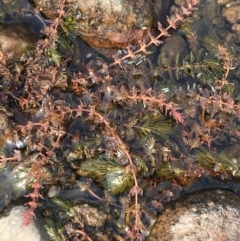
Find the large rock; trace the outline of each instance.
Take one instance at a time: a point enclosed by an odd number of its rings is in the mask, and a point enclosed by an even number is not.
[[[5,54],[11,53],[13,54],[13,58],[17,58],[21,57],[22,54],[28,50],[33,49],[34,49],[35,45],[36,41],[37,43],[38,38],[34,32],[28,27],[28,25],[21,23],[0,23],[0,50]]]
[[[113,1],[109,0],[92,0],[86,1],[82,0],[78,0],[78,4],[82,15],[78,24],[78,31],[80,36],[91,45],[97,47],[109,47],[107,46],[121,47],[125,46],[129,43],[137,42],[142,39],[147,29],[149,30],[152,24],[153,18],[153,5],[151,0],[138,0],[136,5],[135,1],[123,0],[117,0]]]
[[[24,213],[27,209],[27,207],[23,206],[17,206],[13,208],[12,209],[8,216],[2,216],[0,219],[0,240],[3,241],[42,241],[46,240],[44,237],[44,240],[41,236],[40,232],[37,227],[34,221],[29,224],[31,225],[25,226],[23,224],[23,217]]]
[[[181,241],[185,240],[188,241],[192,240],[211,241],[223,240],[230,241],[239,241],[240,233],[239,227],[240,223],[239,217],[240,215],[240,197],[229,191],[223,190],[210,189],[208,190],[202,191],[192,194],[190,194],[168,205],[165,210],[164,213],[159,216],[147,240],[150,241]]]
[[[126,46],[130,43],[138,43],[151,27],[155,17],[154,9],[152,0],[140,0],[136,2],[127,0],[87,0],[89,1],[81,0],[66,1],[70,2],[67,7],[67,15],[73,17],[76,21],[76,34],[83,38],[90,46],[100,48],[110,48],[117,47],[122,48]],[[58,16],[57,11],[60,0],[44,0],[42,1],[34,1],[38,10],[44,13],[46,17],[53,19]]]

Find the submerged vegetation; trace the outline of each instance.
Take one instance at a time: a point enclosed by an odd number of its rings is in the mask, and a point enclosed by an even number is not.
[[[52,23],[43,30],[43,36],[38,42],[35,50],[27,52],[20,60],[12,61],[9,55],[0,53],[0,90],[1,108],[0,116],[1,152],[0,167],[4,175],[13,175],[14,185],[19,185],[20,191],[27,193],[29,209],[24,217],[24,223],[28,224],[35,215],[35,209],[40,208],[45,218],[45,228],[51,240],[90,240],[95,231],[85,232],[87,228],[77,214],[78,201],[71,201],[57,195],[49,195],[51,188],[57,186],[64,190],[76,190],[89,193],[92,198],[112,205],[120,228],[113,228],[112,232],[115,239],[124,240],[119,237],[124,236],[126,240],[143,240],[147,232],[143,218],[148,215],[143,207],[147,205],[152,209],[157,210],[161,209],[165,201],[170,201],[176,188],[191,184],[206,174],[211,174],[227,181],[233,177],[239,177],[239,156],[233,157],[220,150],[228,138],[232,140],[230,144],[236,144],[239,140],[239,130],[240,106],[233,96],[235,83],[231,83],[228,79],[233,67],[233,58],[226,46],[219,45],[207,54],[204,53],[215,43],[214,38],[204,39],[205,49],[196,50],[192,47],[192,52],[183,58],[178,55],[171,65],[159,66],[155,68],[148,57],[150,53],[148,47],[161,45],[160,39],[168,37],[171,29],[176,29],[186,17],[196,10],[197,0],[191,0],[186,8],[176,11],[174,20],[167,19],[169,25],[165,28],[158,22],[159,35],[155,37],[150,33],[137,47],[129,46],[126,51],[120,51],[114,55],[112,62],[108,64],[101,58],[91,59],[85,58],[80,60],[74,58],[74,40],[75,20],[67,12],[67,3],[63,2],[59,7],[58,16]],[[48,212],[49,206],[57,209],[53,212],[54,220]],[[105,192],[94,191],[100,186]],[[187,80],[180,86],[181,80]],[[164,186],[166,180],[169,185]],[[160,186],[161,190],[154,190]]]
[[[169,66],[163,67],[160,66],[156,69],[155,74],[160,76],[166,72],[167,72],[169,76],[174,77],[178,79],[182,73],[183,72],[189,75],[193,78],[197,77],[198,79],[202,81],[202,83],[206,83],[211,84],[212,80],[216,79],[217,78],[221,78],[224,72],[223,71],[223,64],[222,60],[215,55],[210,53],[206,55],[205,50],[206,52],[206,50],[202,48],[195,54],[192,52],[182,60],[180,62],[179,57],[179,55],[176,56],[175,62],[173,67]]]
[[[217,154],[204,149],[198,149],[195,154],[197,162],[203,167],[207,168],[212,174],[214,176],[220,176],[223,180],[227,179],[238,178],[239,180],[240,174],[239,170],[240,164],[239,166],[240,162],[239,156],[234,157],[231,153],[229,153],[225,150]]]

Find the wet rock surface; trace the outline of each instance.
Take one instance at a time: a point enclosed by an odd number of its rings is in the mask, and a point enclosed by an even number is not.
[[[107,214],[102,211],[101,211],[96,208],[92,207],[87,204],[82,204],[84,205],[80,205],[76,208],[77,210],[77,211],[80,215],[84,221],[85,224],[90,226],[97,227],[103,226],[106,220],[107,216]]]
[[[223,9],[223,14],[225,18],[231,24],[231,29],[236,36],[235,38],[237,38],[239,42],[240,38],[240,26],[239,22],[240,16],[240,3],[237,4],[234,4],[230,6],[231,7],[225,9],[225,12]]]
[[[203,241],[206,240],[210,241],[223,240],[235,241],[239,240],[239,236],[240,232],[239,227],[240,222],[239,220],[240,210],[239,206],[240,202],[240,197],[229,191],[223,190],[210,189],[190,194],[184,197],[175,202],[170,203],[166,208],[163,214],[159,216],[147,240],[150,241],[158,240],[167,241],[194,240],[199,240]]]
[[[181,36],[177,35],[173,35],[171,38],[167,39],[162,48],[161,49],[158,61],[158,65],[166,67],[173,66],[175,65],[176,58],[178,55],[179,60],[181,61],[189,54],[187,45],[185,41]]]
[[[217,2],[216,0],[212,1],[206,1],[206,4],[204,4],[204,11],[202,11],[203,16],[211,21],[215,21],[214,20],[218,15],[219,17],[220,11],[220,6]]]
[[[0,170],[0,180],[1,184],[0,189],[0,211],[2,211],[9,202],[13,199],[15,199],[26,194],[25,186],[20,184],[22,183],[20,182],[18,183],[19,179],[18,181],[17,179],[13,172],[11,172],[11,165],[9,165],[6,169]]]
[[[157,20],[154,21],[154,25],[156,28],[157,24],[157,21],[160,21],[165,27],[165,25],[167,26],[168,24],[166,20],[166,16],[170,14],[169,13],[171,7],[174,3],[174,1],[172,0],[164,1],[166,0],[155,0],[154,3],[154,10]]]
[[[87,1],[78,0],[78,5],[81,12],[81,16],[79,20],[78,27],[78,34],[87,42],[92,46],[99,47],[122,47],[127,44],[131,42],[135,42],[136,43],[142,39],[144,34],[146,34],[146,29],[149,30],[152,24],[154,15],[152,1],[140,1],[136,4],[125,0],[114,1],[106,0],[98,1],[94,0],[85,2]]]
[[[129,43],[136,44],[147,34],[147,30],[151,29],[152,25],[159,21],[166,23],[166,16],[168,13],[173,1],[167,1],[159,0],[154,2],[149,0],[141,0],[136,3],[131,1],[123,0],[114,1],[110,0],[103,0],[99,1],[95,0],[86,1],[80,0],[76,0],[72,1],[68,1],[69,7],[68,16],[72,16],[76,24],[76,34],[78,35],[92,47],[101,48],[121,48],[126,47]],[[54,19],[57,17],[57,13],[59,0],[53,0],[49,1],[44,0],[40,1],[33,1],[39,11],[43,13],[48,19]]]
[[[231,7],[227,8],[223,15],[224,15],[225,18],[231,23],[236,23],[240,18],[240,6],[238,5],[232,5]]]
[[[13,53],[13,58],[18,58],[29,49],[33,49],[38,39],[34,32],[28,27],[28,25],[21,23],[0,23],[0,49],[4,54]]]
[[[28,226],[23,226],[23,222],[22,221],[24,213],[27,209],[27,207],[23,206],[17,206],[12,208],[12,210],[10,210],[9,214],[6,214],[0,218],[0,240],[3,241],[13,241],[11,240],[19,241],[23,241],[21,240],[28,241],[46,241],[49,239],[45,239],[47,238],[41,236],[41,234],[36,225],[34,221]]]
[[[221,5],[225,5],[229,3],[230,2],[232,1],[230,0],[217,0],[218,4]]]
[[[128,45],[128,43],[133,42],[137,43],[146,33],[147,28],[149,31],[154,19],[153,1],[146,0],[142,0],[137,3],[125,0],[111,1],[113,0],[103,0],[99,1],[95,0],[86,1],[76,0],[69,3],[69,10],[68,14],[74,16],[76,23],[76,34],[81,36],[88,44],[94,47],[103,47],[107,48],[116,47],[122,47]],[[56,6],[59,1],[41,1],[34,1],[39,11],[43,12],[48,18],[54,19],[56,16],[57,10]]]

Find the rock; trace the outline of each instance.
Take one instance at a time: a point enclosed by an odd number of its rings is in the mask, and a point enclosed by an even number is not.
[[[154,11],[157,17],[157,20],[155,21],[154,22],[155,27],[157,28],[157,23],[158,21],[162,23],[160,24],[163,24],[163,26],[168,26],[167,17],[170,13],[170,8],[173,6],[174,2],[173,0],[167,0],[169,1],[163,0],[155,0],[154,3]]]
[[[218,16],[220,15],[220,7],[216,0],[211,0],[213,1],[207,2],[204,4],[203,4],[201,8],[204,8],[204,11],[201,11],[203,17],[212,21]]]
[[[78,0],[78,5],[82,14],[79,22],[78,23],[78,34],[87,42],[92,46],[97,47],[117,47],[121,48],[128,45],[130,43],[138,43],[146,33],[146,29],[150,30],[150,28],[153,22],[153,6],[152,1],[147,0],[147,1],[142,0],[137,2],[137,5],[134,1],[122,0],[115,1],[105,0],[90,0],[88,1]]]
[[[41,236],[39,231],[34,222],[32,222],[27,226],[23,226],[23,217],[25,210],[26,212],[27,207],[23,206],[17,206],[11,209],[9,216],[2,216],[0,219],[0,240],[3,241],[13,241],[11,240],[18,241],[44,241]]]
[[[223,15],[230,23],[236,23],[240,18],[240,6],[232,5],[231,7],[227,8],[225,12],[224,11]]]
[[[91,0],[87,1],[79,0],[66,0],[65,18],[73,18],[75,34],[79,36],[88,44],[92,47],[96,48],[104,55],[109,57],[114,54],[108,50],[110,49],[117,48],[121,49],[126,47],[127,45],[131,44],[135,45],[147,35],[147,31],[150,30],[153,25],[157,27],[157,21],[160,21],[164,26],[168,25],[166,18],[173,3],[173,0],[166,1],[164,0],[140,0],[137,4],[133,1],[123,0],[111,1],[113,0]],[[40,0],[42,1],[33,0],[37,10],[44,14],[44,16],[52,20],[58,17],[58,11],[61,1],[59,0]]]
[[[238,241],[240,233],[239,227],[240,223],[239,217],[240,213],[240,197],[230,191],[224,190],[210,189],[208,190],[200,191],[186,196],[171,203],[167,206],[163,214],[159,216],[146,241],[165,241],[196,240],[207,241],[225,240]]]
[[[77,211],[81,217],[85,225],[88,225],[94,227],[99,227],[104,226],[104,222],[105,223],[107,218],[107,214],[102,211],[101,211],[96,208],[92,207],[87,204],[82,204],[84,205],[79,205],[75,207]]]
[[[0,211],[1,211],[7,206],[10,201],[14,199],[22,196],[26,194],[26,187],[25,185],[21,185],[25,182],[23,180],[19,181],[16,177],[12,171],[12,166],[10,163],[6,168],[0,167],[3,169],[1,170],[0,171],[0,184],[1,182],[0,189]]]
[[[182,36],[176,35],[174,35],[167,39],[166,40],[164,44],[161,49],[158,61],[158,66],[170,67],[175,66],[176,60],[177,54],[179,59],[180,64],[182,60],[189,54],[188,52],[188,48],[185,41]]]
[[[239,42],[240,40],[240,24],[238,23],[234,23],[236,24],[233,24],[231,29],[236,33],[236,34]]]
[[[236,32],[237,32],[238,35],[240,35],[240,24],[236,23],[232,25],[232,30]]]
[[[149,0],[139,0],[136,5],[135,1],[121,0],[114,1],[110,0],[90,0],[86,1],[82,0],[72,0],[68,7],[67,14],[76,20],[76,34],[78,35],[92,47],[103,48],[121,48],[126,47],[129,43],[134,44],[138,43],[152,26],[152,24],[155,20],[155,16],[153,4],[153,1]],[[57,15],[57,7],[60,2],[59,0],[44,0],[40,1],[34,1],[38,10],[43,12],[48,18],[54,19]]]
[[[13,53],[12,59],[20,58],[27,50],[32,49],[35,47],[35,43],[36,43],[38,39],[36,35],[28,26],[28,25],[20,23],[0,23],[0,50],[5,54],[9,53]]]
[[[61,188],[57,186],[53,185],[55,186],[51,186],[48,192],[48,197],[50,197],[50,198],[58,196],[60,194]]]
[[[225,5],[231,2],[233,0],[217,0],[218,4],[221,5]]]
[[[184,108],[184,115],[185,113],[188,117],[195,118],[196,118],[198,113],[198,106],[194,105],[188,105],[188,106]]]

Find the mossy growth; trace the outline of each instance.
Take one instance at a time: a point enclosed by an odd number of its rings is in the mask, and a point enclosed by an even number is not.
[[[175,163],[165,162],[164,161],[160,167],[155,170],[157,171],[155,171],[158,177],[164,179],[173,180],[174,178],[181,177],[185,176],[186,173],[184,169],[179,166]]]
[[[90,158],[86,160],[81,162],[79,170],[76,172],[81,176],[85,176],[91,178],[96,181],[101,183],[105,189],[106,189],[112,194],[116,195],[121,194],[123,193],[134,185],[133,176],[129,173],[128,175],[125,171],[124,167],[110,159],[109,159],[104,156],[99,155],[97,158]]]
[[[218,175],[223,175],[224,178],[224,174],[228,174],[228,176],[237,177],[235,178],[240,178],[240,169],[239,171],[240,163],[240,157],[232,157],[228,152],[224,151],[223,151],[219,153],[214,153],[203,148],[199,149],[195,151],[195,156],[197,163],[201,166],[206,168],[210,171],[211,171],[213,175],[220,176]]]
[[[185,34],[186,40],[188,43],[191,51],[185,58],[181,58],[180,54],[176,54],[175,60],[165,60],[165,66],[158,65],[154,71],[157,76],[162,80],[166,80],[165,82],[182,79],[186,79],[187,76],[191,76],[194,81],[198,80],[204,84],[211,84],[214,80],[222,77],[225,72],[224,64],[224,60],[222,55],[219,49],[219,45],[227,47],[224,42],[223,38],[220,34],[215,32],[211,35],[200,36],[196,35],[195,29],[191,24],[185,23],[181,28]],[[227,48],[230,53],[231,53],[231,49]]]
[[[133,129],[137,130],[137,132],[140,138],[154,136],[165,138],[170,134],[173,126],[173,122],[164,118],[161,114],[155,114],[149,113],[140,118],[136,115],[132,117],[129,121],[129,123],[125,125],[127,128],[126,132],[130,130],[128,129]]]
[[[65,231],[63,225],[51,216],[47,216],[44,220],[44,228],[46,229],[46,233],[47,233],[49,239],[53,241],[67,241],[67,236]]]
[[[193,183],[198,179],[198,175],[195,174],[195,173],[188,171],[187,172],[186,164],[178,162],[175,162],[165,161],[155,170],[156,176],[162,180],[168,180],[176,182],[181,185],[189,185]]]

